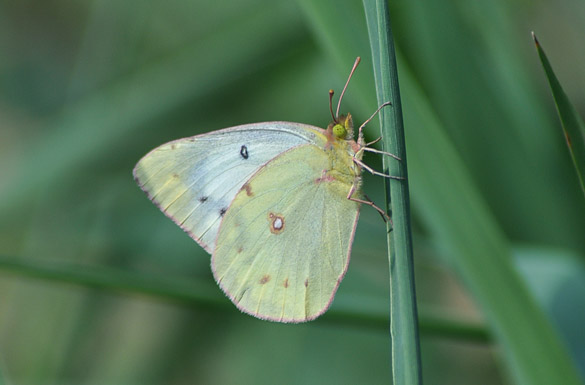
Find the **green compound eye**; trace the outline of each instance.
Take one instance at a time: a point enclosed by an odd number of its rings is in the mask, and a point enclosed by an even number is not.
[[[335,124],[332,130],[334,135],[338,138],[345,138],[347,135],[347,131],[345,127],[340,124]]]

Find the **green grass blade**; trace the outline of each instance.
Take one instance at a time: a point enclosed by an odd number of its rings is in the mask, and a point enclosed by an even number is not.
[[[392,363],[393,383],[398,384],[422,384],[422,378],[415,290],[408,185],[408,180],[401,181],[386,179],[386,205],[392,214],[393,224],[388,223],[388,245],[390,272],[390,321],[392,352]],[[381,131],[385,150],[398,156],[403,161],[397,161],[384,156],[384,172],[390,175],[407,178],[405,140],[395,54],[387,4],[385,0],[372,1],[365,0],[364,5],[370,40],[378,101],[380,105],[390,100],[393,105],[380,111]]]
[[[59,284],[71,284],[81,287],[134,295],[141,295],[168,301],[192,305],[205,310],[229,312],[235,310],[232,304],[222,294],[218,287],[207,280],[185,279],[169,279],[147,274],[124,271],[119,269],[99,267],[94,266],[90,267],[66,262],[58,262],[35,259],[12,258],[0,255],[0,272],[5,276],[10,275],[21,278],[31,278]],[[428,311],[421,320],[421,333],[446,338],[468,342],[485,343],[491,340],[489,333],[483,326],[457,320]],[[360,328],[365,327],[380,331],[386,331],[389,320],[387,315],[353,308],[332,310],[322,317],[323,322]]]
[[[0,256],[0,271],[19,277],[26,277],[61,283],[77,285],[88,288],[117,292],[153,296],[179,302],[194,302],[204,308],[215,308],[230,304],[223,300],[220,292],[216,290],[215,285],[202,283],[196,280],[183,281],[176,279],[171,280],[146,274],[129,272],[118,269],[94,266],[90,267],[64,262],[57,262],[38,259],[14,258]]]
[[[556,76],[548,59],[541,45],[534,34],[532,34],[536,48],[551,89],[566,141],[583,193],[585,194],[585,124],[573,105],[569,100]]]
[[[405,115],[408,123],[409,165],[413,201],[421,218],[436,240],[440,251],[452,264],[480,307],[501,350],[505,364],[515,383],[528,385],[569,384],[581,384],[577,371],[565,347],[548,319],[527,288],[526,284],[513,265],[509,242],[493,217],[453,144],[449,140],[419,87],[407,67],[400,66],[403,91]]]
[[[413,204],[424,227],[435,240],[439,251],[455,269],[480,308],[502,353],[502,362],[517,384],[581,384],[581,380],[566,349],[558,334],[527,288],[526,284],[512,263],[510,245],[503,229],[498,223],[458,151],[452,142],[410,67],[400,60],[401,56],[397,51],[407,140],[409,179]],[[368,46],[367,28],[362,22],[361,11],[353,1],[301,1],[323,47],[338,66],[343,62],[344,68],[358,55],[365,55],[364,48]],[[371,98],[374,82],[364,74],[361,79],[352,85],[370,111],[376,104]],[[340,29],[340,19],[344,25]]]

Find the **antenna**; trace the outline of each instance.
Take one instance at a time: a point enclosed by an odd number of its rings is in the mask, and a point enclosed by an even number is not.
[[[333,115],[332,104],[332,100],[334,93],[334,92],[331,88],[329,91],[329,105],[330,111],[333,121],[333,122],[338,123],[338,122],[334,114]]]
[[[346,83],[340,96],[337,107],[335,116],[338,117],[339,115],[340,105],[343,98],[344,94],[353,75],[357,67],[361,60],[361,58],[357,57],[355,61]]]

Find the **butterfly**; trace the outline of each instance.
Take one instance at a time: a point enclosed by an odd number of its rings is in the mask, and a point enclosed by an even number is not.
[[[169,142],[151,151],[138,162],[133,172],[136,182],[154,203],[171,219],[212,255],[211,264],[214,277],[223,291],[240,310],[258,318],[272,321],[298,323],[315,319],[329,308],[339,284],[346,273],[361,204],[371,205],[385,217],[386,213],[361,194],[362,168],[381,176],[394,178],[373,170],[362,162],[362,155],[367,151],[396,156],[368,147],[364,140],[362,129],[386,103],[381,106],[359,129],[357,142],[353,138],[353,124],[351,115],[338,115],[343,95],[360,60],[358,56],[340,97],[335,116],[332,107],[333,90],[329,91],[329,104],[333,122],[325,129],[299,123],[283,122],[267,122],[242,125]]]

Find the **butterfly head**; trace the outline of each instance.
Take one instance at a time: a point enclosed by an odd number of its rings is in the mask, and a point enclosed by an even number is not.
[[[345,140],[349,140],[353,139],[353,121],[350,113],[346,115],[342,115],[340,116],[328,126],[328,130],[332,133],[335,138]]]

